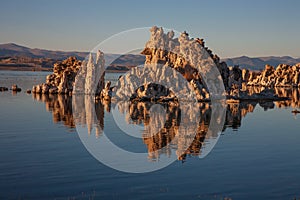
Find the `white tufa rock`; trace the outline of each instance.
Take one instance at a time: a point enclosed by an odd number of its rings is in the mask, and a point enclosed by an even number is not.
[[[98,93],[103,89],[104,81],[105,62],[104,57],[104,53],[99,50],[98,49],[96,60],[94,63],[94,59],[92,54],[89,54],[89,58],[87,62],[83,62],[81,67],[76,76],[73,89],[73,93],[76,94],[84,93],[85,94],[90,94],[94,95]]]

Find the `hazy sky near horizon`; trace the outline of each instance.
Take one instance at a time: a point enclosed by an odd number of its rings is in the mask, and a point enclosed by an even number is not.
[[[181,32],[186,31],[193,37],[204,38],[208,47],[218,54],[221,58],[245,55],[250,56],[282,56],[287,55],[300,58],[300,11],[300,1],[292,0],[271,1],[267,0],[237,0],[183,1],[161,1],[157,0],[145,1],[124,1],[113,1],[56,0],[47,1],[35,0],[3,0],[0,7],[0,43],[6,43],[11,42],[30,47],[56,50],[89,51],[102,41],[111,36],[120,32],[135,28],[151,26],[155,25],[174,29]]]

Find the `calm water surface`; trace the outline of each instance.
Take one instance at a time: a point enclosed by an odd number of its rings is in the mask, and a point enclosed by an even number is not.
[[[9,87],[16,82],[23,90],[19,93],[13,95],[11,91],[0,93],[0,199],[222,199],[226,198],[237,199],[287,199],[300,198],[300,132],[299,116],[292,114],[292,110],[298,107],[297,92],[291,102],[254,104],[256,103],[228,104],[224,129],[217,143],[209,154],[203,158],[199,158],[204,143],[203,139],[206,135],[207,121],[205,117],[210,115],[209,105],[202,104],[203,118],[199,126],[203,132],[197,133],[194,142],[188,150],[181,155],[177,155],[178,159],[167,167],[151,173],[133,174],[116,171],[104,165],[95,159],[86,149],[80,139],[75,127],[74,117],[72,111],[72,101],[69,97],[28,95],[24,91],[34,85],[45,81],[45,76],[49,73],[41,72],[16,72],[0,71],[0,85]],[[168,138],[174,134],[174,125],[168,126],[162,136],[154,140],[138,139],[125,136],[115,123],[111,113],[118,107],[119,112],[123,105],[113,105],[98,104],[97,109],[99,124],[110,137],[120,146],[134,151],[149,152],[149,162],[155,162],[160,155],[152,155],[151,152],[165,143]],[[135,126],[139,124],[141,128],[149,122],[149,117],[142,115],[152,105],[141,104],[137,105],[124,105],[125,121]],[[165,107],[170,110],[169,115],[176,120],[176,107]],[[107,74],[107,79],[116,81],[120,74]],[[179,148],[179,143],[172,146],[173,150]]]

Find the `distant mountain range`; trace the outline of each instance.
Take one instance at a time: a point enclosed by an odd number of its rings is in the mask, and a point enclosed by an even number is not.
[[[88,52],[66,51],[57,51],[40,49],[34,48],[30,48],[12,43],[5,44],[0,44],[0,69],[27,70],[51,70],[54,63],[57,61],[65,59],[71,56],[74,56],[81,60],[83,60],[88,54]],[[272,65],[276,67],[279,64],[287,64],[292,65],[300,62],[300,58],[293,58],[288,56],[278,57],[273,56],[267,57],[259,57],[253,58],[245,56],[239,57],[222,59],[222,61],[225,61],[229,66],[238,65],[242,68],[247,68],[253,70],[259,70],[263,69],[266,64]],[[111,63],[107,69],[117,71],[125,71],[135,66],[143,64],[145,60],[145,56],[141,55],[131,54],[122,55],[114,54],[106,54],[105,57],[106,63]]]
[[[275,67],[276,67],[280,64],[284,64],[293,65],[297,63],[300,63],[300,58],[293,58],[289,56],[276,57],[276,56],[263,57],[259,57],[251,58],[246,56],[243,56],[239,57],[222,59],[222,61],[225,61],[229,67],[230,66],[238,65],[242,68],[245,68],[253,70],[260,70],[265,68],[263,67],[267,64],[271,65]]]
[[[12,43],[5,44],[0,44],[0,70],[19,70],[30,71],[34,70],[39,71],[51,71],[54,63],[58,61],[63,60],[71,56],[75,56],[78,60],[84,60],[88,53],[89,52],[63,51],[57,51],[40,49],[34,48],[34,49],[22,46]],[[108,65],[109,63],[108,70],[115,71],[126,71],[133,67],[143,64],[145,60],[145,56],[143,55],[125,54],[127,55],[109,54],[105,54],[105,60]]]
[[[75,56],[79,59],[83,60],[88,53],[86,52],[78,52],[74,51],[70,52],[62,51],[57,51],[47,50],[35,48],[30,48],[12,43],[8,43],[6,44],[0,44],[0,57],[5,57],[9,56],[14,57],[14,56],[21,57],[41,58],[46,58],[58,60],[62,60],[67,58],[71,56]]]

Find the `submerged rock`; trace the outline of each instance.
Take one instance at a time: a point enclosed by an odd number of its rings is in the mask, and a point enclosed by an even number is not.
[[[296,109],[295,109],[291,111],[294,115],[295,113],[295,115],[300,113],[300,111]]]

